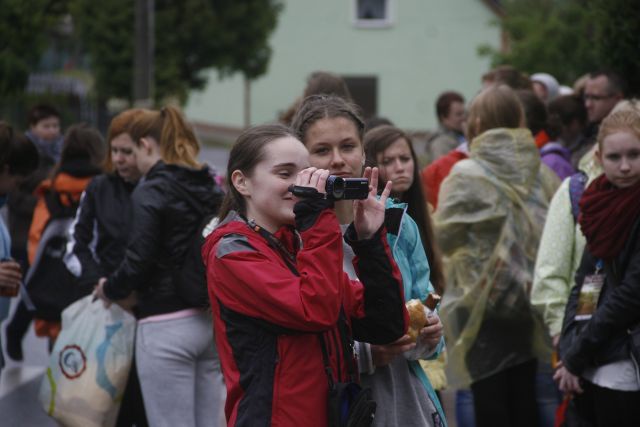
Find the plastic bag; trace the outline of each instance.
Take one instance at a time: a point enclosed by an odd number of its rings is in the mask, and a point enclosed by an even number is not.
[[[49,364],[39,392],[39,399],[47,414],[66,426],[111,426],[115,425],[121,400],[127,381],[132,362],[136,323],[133,316],[115,304],[105,309],[101,300],[92,301],[94,296],[90,295],[76,302],[62,312],[62,329],[51,354]]]

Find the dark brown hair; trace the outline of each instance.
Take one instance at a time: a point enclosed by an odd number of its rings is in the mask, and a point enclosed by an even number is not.
[[[565,95],[557,98],[549,103],[548,108],[547,133],[552,140],[557,139],[562,133],[563,128],[570,126],[576,119],[581,126],[585,126],[587,122],[587,111],[583,101],[578,95]]]
[[[291,127],[299,139],[304,143],[308,129],[316,122],[325,118],[333,118],[342,117],[348,119],[355,125],[360,141],[362,141],[364,132],[364,122],[357,106],[338,96],[334,95],[313,95],[304,99],[300,107],[294,116]]]
[[[32,107],[29,112],[27,117],[29,126],[34,126],[42,120],[47,119],[53,117],[60,119],[60,114],[56,108],[48,104],[39,104]]]
[[[76,160],[86,162],[92,166],[98,171],[104,163],[104,158],[106,154],[106,146],[103,138],[99,131],[85,123],[82,123],[70,126],[65,135],[60,159],[50,175],[54,177],[58,174],[62,165],[70,161]]]
[[[541,131],[547,129],[547,109],[543,101],[531,90],[517,90],[516,93],[523,107],[527,126],[534,137]]]
[[[430,279],[437,293],[443,294],[445,283],[441,255],[435,241],[432,221],[427,207],[427,203],[421,183],[419,172],[418,160],[410,138],[405,132],[393,126],[383,125],[366,132],[364,139],[364,146],[367,166],[378,167],[378,154],[382,153],[394,143],[400,139],[404,139],[408,144],[414,164],[412,185],[400,198],[401,202],[407,203],[407,212],[417,225],[430,267]],[[380,180],[378,186],[380,191],[385,187],[386,183]]]
[[[465,101],[462,95],[456,92],[448,91],[441,94],[438,98],[436,102],[436,112],[438,120],[440,121],[449,115],[451,106],[454,102],[458,102],[464,104]]]
[[[27,176],[37,169],[39,161],[39,156],[36,146],[27,138],[21,134],[14,132],[11,126],[6,121],[0,121],[0,174],[4,171],[5,166],[8,166],[9,174],[13,176]]]
[[[286,137],[291,137],[296,138],[291,129],[281,124],[270,124],[252,127],[241,133],[235,142],[230,152],[227,168],[226,179],[226,186],[228,189],[218,215],[221,221],[233,210],[241,214],[246,214],[246,204],[244,198],[236,189],[231,181],[233,172],[237,170],[241,171],[245,176],[250,176],[256,165],[262,161],[265,157],[265,147],[270,143],[275,140]]]
[[[135,143],[139,146],[141,138],[150,137],[158,142],[161,156],[163,161],[169,164],[175,164],[199,169],[200,164],[197,160],[200,147],[197,139],[192,129],[186,122],[182,115],[176,108],[168,106],[159,111],[144,110],[133,119],[129,133]]]

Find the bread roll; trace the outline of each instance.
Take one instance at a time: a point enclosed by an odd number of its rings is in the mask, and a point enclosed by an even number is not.
[[[415,343],[417,339],[421,329],[427,324],[427,316],[425,308],[421,301],[418,299],[412,299],[406,303],[406,307],[409,314],[410,321],[409,324],[409,328],[407,333]]]

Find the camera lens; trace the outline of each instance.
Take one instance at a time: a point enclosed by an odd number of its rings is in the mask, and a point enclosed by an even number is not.
[[[328,177],[325,188],[328,196],[334,199],[339,199],[343,198],[345,190],[345,183],[343,178],[336,176],[332,175]]]

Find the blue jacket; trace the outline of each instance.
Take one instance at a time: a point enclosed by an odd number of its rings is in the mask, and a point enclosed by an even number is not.
[[[417,224],[406,212],[407,203],[399,203],[389,198],[386,204],[386,214],[385,223],[387,230],[387,240],[392,250],[393,257],[401,272],[403,279],[405,301],[416,298],[424,301],[429,293],[434,292],[434,288],[429,279],[430,269]],[[418,361],[408,361],[409,366],[422,383],[440,414],[442,420],[445,420],[443,409],[433,388]],[[428,359],[436,359],[443,350],[445,345],[443,337],[435,351]]]

